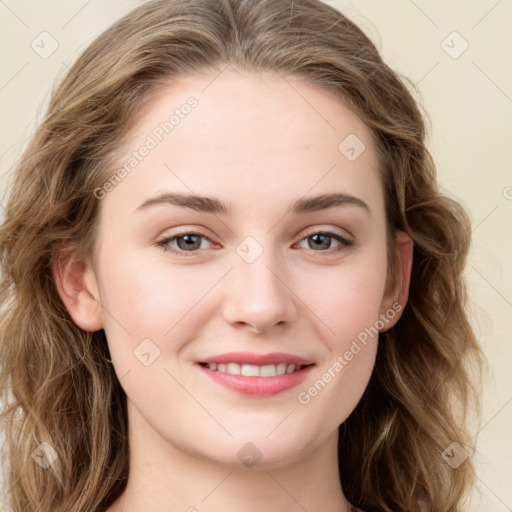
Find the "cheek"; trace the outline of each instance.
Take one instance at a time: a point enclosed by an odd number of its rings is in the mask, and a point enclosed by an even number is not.
[[[197,319],[208,303],[207,295],[223,273],[213,270],[200,273],[192,265],[171,267],[163,262],[154,263],[125,256],[114,261],[105,258],[104,270],[101,281],[102,303],[104,307],[104,324],[112,355],[120,363],[132,364],[129,359],[135,348],[145,339],[150,339],[163,352],[170,341],[194,337],[194,329],[200,330],[201,322]]]
[[[386,280],[386,263],[385,258],[380,259],[362,254],[335,267],[320,270],[313,274],[307,274],[299,278],[298,295],[303,298],[304,302],[326,327],[326,331],[334,349],[343,351],[348,343],[366,328],[375,324],[378,319]]]

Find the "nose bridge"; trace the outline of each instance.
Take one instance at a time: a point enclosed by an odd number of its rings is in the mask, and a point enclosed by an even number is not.
[[[224,311],[225,319],[230,323],[241,323],[248,324],[260,332],[282,322],[288,322],[292,321],[295,309],[293,294],[286,285],[286,279],[280,261],[272,247],[266,247],[253,237],[249,236],[236,247],[233,262],[234,267],[230,277],[231,281]]]
[[[282,279],[278,278],[280,271],[280,266],[277,262],[277,258],[273,257],[271,248],[261,254],[253,261],[249,262],[239,257],[235,264],[235,272],[237,281],[241,284],[245,284],[249,287],[240,291],[250,294],[257,296],[262,295],[269,295],[273,297],[283,293],[283,286]]]

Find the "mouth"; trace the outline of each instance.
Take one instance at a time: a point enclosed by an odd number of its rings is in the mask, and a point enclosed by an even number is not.
[[[247,353],[237,353],[225,354],[200,361],[196,363],[207,377],[212,381],[224,387],[241,394],[257,397],[267,397],[272,396],[299,385],[304,380],[316,364],[296,355],[275,353],[262,355],[252,354]]]

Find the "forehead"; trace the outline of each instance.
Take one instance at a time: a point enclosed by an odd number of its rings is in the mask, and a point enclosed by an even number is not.
[[[219,74],[210,73],[182,76],[169,85],[156,91],[134,123],[118,165],[126,169],[128,175],[109,196],[113,199],[123,190],[123,200],[135,208],[145,199],[156,192],[169,189],[184,192],[228,198],[237,207],[237,198],[241,198],[245,206],[262,206],[265,202],[294,200],[309,193],[343,192],[352,194],[380,208],[382,192],[373,140],[370,130],[341,100],[302,79],[268,72],[242,72],[228,69]]]

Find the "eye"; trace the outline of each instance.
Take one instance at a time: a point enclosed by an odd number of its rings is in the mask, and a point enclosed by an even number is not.
[[[320,231],[308,235],[300,241],[308,241],[308,248],[315,249],[319,249],[319,251],[315,250],[315,252],[325,252],[326,250],[333,249],[330,246],[332,241],[334,240],[338,242],[338,246],[333,251],[338,251],[344,248],[352,246],[353,242],[338,233],[330,231]]]
[[[202,243],[203,240],[213,243],[208,237],[199,233],[191,232],[183,232],[175,235],[171,237],[167,237],[157,242],[156,245],[163,248],[165,251],[169,251],[181,255],[189,255],[185,253],[193,253],[200,249],[204,249],[205,248]],[[173,244],[177,243],[177,247]]]
[[[195,232],[182,232],[174,235],[170,237],[166,237],[156,242],[157,246],[175,254],[186,256],[193,256],[198,250],[207,248],[201,242],[206,241],[211,244],[214,244],[209,237]],[[314,252],[336,252],[353,245],[353,242],[338,233],[330,231],[320,231],[309,234],[300,241],[308,241],[308,248],[314,249]],[[329,247],[334,239],[339,245],[333,249]]]

